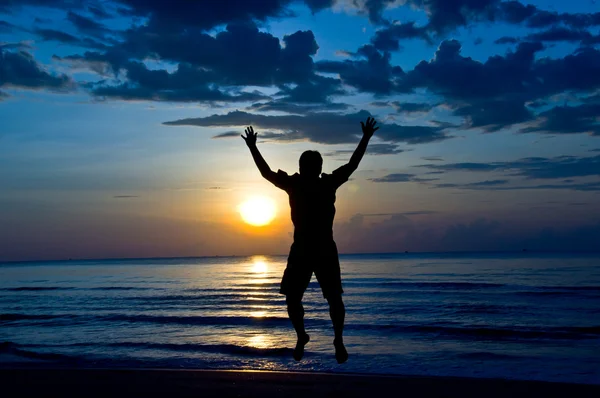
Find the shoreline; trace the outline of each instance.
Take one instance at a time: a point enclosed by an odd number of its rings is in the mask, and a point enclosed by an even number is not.
[[[16,367],[0,369],[0,382],[3,387],[3,396],[81,396],[124,397],[139,396],[162,397],[166,396],[239,397],[292,397],[354,397],[391,395],[397,396],[492,397],[529,397],[534,396],[555,397],[600,397],[600,385],[518,380],[427,376],[300,372],[281,372],[254,370],[132,369],[66,368],[46,368]]]

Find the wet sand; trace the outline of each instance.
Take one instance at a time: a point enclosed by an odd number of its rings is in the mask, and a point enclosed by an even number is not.
[[[248,371],[103,369],[1,369],[0,374],[2,397],[27,397],[50,396],[73,397],[243,397],[279,398],[298,397],[306,398],[329,397],[487,397],[600,397],[600,385],[587,385],[543,382],[466,378],[396,376]]]

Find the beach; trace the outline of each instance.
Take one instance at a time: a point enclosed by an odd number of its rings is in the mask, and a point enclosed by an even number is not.
[[[563,383],[486,379],[440,377],[392,376],[287,372],[242,371],[104,369],[0,369],[0,379],[4,397],[43,396],[80,397],[130,397],[134,396],[155,397],[258,397],[262,398],[279,397],[378,397],[382,396],[473,397],[600,397],[600,386]]]

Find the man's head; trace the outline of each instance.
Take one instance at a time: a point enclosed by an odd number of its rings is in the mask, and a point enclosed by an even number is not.
[[[320,153],[316,151],[308,150],[301,154],[299,161],[300,173],[302,176],[314,178],[319,176],[322,172],[322,168],[323,160]]]

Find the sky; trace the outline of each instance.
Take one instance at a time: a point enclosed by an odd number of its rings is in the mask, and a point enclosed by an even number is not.
[[[277,254],[287,254],[293,237],[286,194],[261,178],[240,135],[248,124],[259,133],[259,147],[272,169],[297,172],[299,155],[308,148],[322,152],[326,173],[346,163],[361,137],[360,121],[372,115],[380,125],[357,172],[338,190],[334,234],[341,253],[448,251],[597,251],[600,233],[600,4],[593,0],[554,1],[442,0],[296,0],[166,1],[0,0],[0,261],[59,259]],[[238,211],[240,204],[254,196],[268,197],[277,204],[276,218],[269,226],[257,227],[244,223]]]

